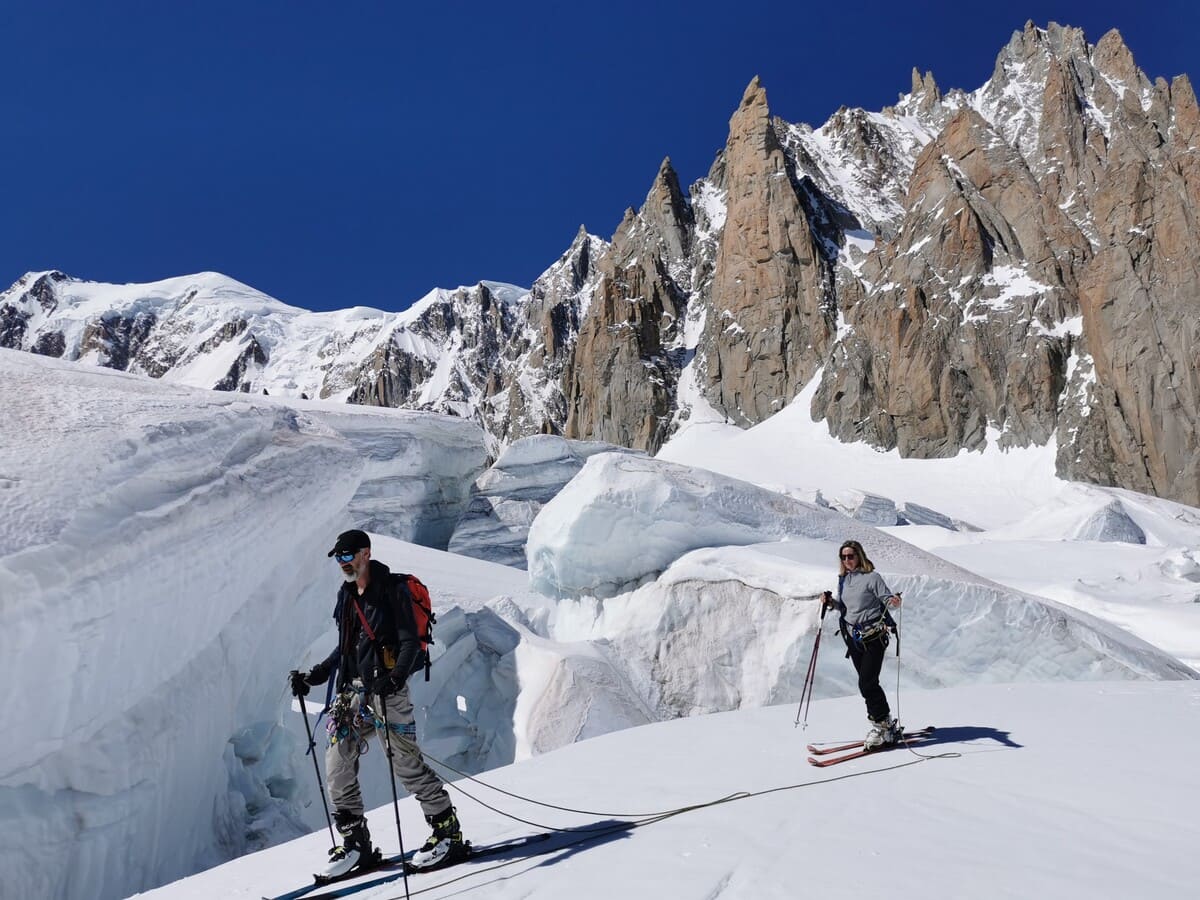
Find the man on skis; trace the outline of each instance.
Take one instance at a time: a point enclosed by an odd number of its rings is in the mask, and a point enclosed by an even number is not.
[[[371,845],[358,778],[359,760],[372,733],[387,731],[394,775],[418,801],[433,832],[411,861],[413,868],[431,868],[456,862],[468,854],[456,814],[444,784],[425,762],[416,743],[413,707],[407,685],[408,676],[426,663],[406,585],[383,564],[371,558],[370,538],[364,531],[352,530],[341,533],[329,555],[339,565],[344,581],[338,593],[334,612],[339,642],[329,656],[306,673],[296,671],[290,679],[294,695],[305,696],[311,686],[325,683],[332,675],[336,676],[334,698],[329,710],[330,743],[326,753],[326,781],[342,846],[331,849],[329,865],[321,878],[336,878],[377,865],[382,855]]]

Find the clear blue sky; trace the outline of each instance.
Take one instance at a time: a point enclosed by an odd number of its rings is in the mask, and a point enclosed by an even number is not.
[[[26,271],[55,268],[88,280],[144,281],[204,270],[219,270],[292,304],[319,310],[360,304],[400,310],[429,290],[491,279],[527,285],[565,250],[580,224],[608,239],[626,207],[640,205],[663,157],[670,156],[686,185],[704,174],[726,138],[728,120],[750,78],[761,75],[776,115],[820,125],[840,104],[879,110],[909,88],[911,67],[932,70],[940,86],[975,89],[989,77],[997,52],[1027,19],[1082,26],[1090,43],[1117,26],[1143,70],[1154,76],[1200,75],[1200,16],[1193,3],[1033,2],[952,3],[838,2],[528,2],[227,0],[6,0],[0,7],[0,280],[5,287]]]

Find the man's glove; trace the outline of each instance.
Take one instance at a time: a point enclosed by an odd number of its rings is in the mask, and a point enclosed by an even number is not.
[[[398,692],[403,686],[403,681],[399,679],[394,675],[389,672],[380,676],[374,680],[370,687],[370,692],[383,698],[391,694]]]
[[[292,693],[296,697],[305,697],[309,692],[309,686],[304,673],[297,671],[292,671],[289,676]]]
[[[307,674],[297,671],[291,672],[289,678],[293,695],[297,697],[307,696],[310,686],[323,684],[328,680],[330,673],[330,667],[327,663],[323,662],[313,667]]]
[[[314,666],[309,672],[306,677],[307,683],[311,685],[318,685],[323,684],[329,679],[331,667],[327,662],[322,662]]]

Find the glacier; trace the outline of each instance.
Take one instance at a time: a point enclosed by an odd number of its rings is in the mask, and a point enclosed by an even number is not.
[[[819,627],[816,596],[835,587],[835,549],[846,536],[862,540],[893,588],[902,591],[903,656],[889,667],[902,691],[997,682],[1191,680],[1197,673],[1160,646],[1133,635],[1104,607],[1083,611],[1066,572],[1139,573],[1150,591],[1169,586],[1181,600],[1196,593],[1196,511],[1123,492],[1067,487],[1006,527],[972,534],[933,525],[877,528],[817,504],[696,467],[625,453],[595,453],[534,519],[529,534],[529,572],[439,550],[456,503],[464,503],[484,461],[477,426],[447,417],[210,392],[16,352],[0,351],[0,398],[8,418],[0,451],[0,648],[15,721],[38,723],[35,733],[7,754],[0,773],[0,862],[17,897],[121,897],[324,826],[300,718],[286,690],[285,674],[328,653],[337,576],[324,556],[333,533],[374,515],[376,555],[395,568],[418,573],[432,590],[438,615],[432,680],[412,682],[422,745],[445,774],[478,774],[617,730],[697,714],[794,701]],[[1064,540],[1115,497],[1145,537],[1146,545]],[[829,651],[814,686],[819,699],[853,694],[852,669],[839,655],[828,619]],[[1028,568],[1029,583],[1012,584],[1009,547],[1052,547],[1059,575]],[[364,791],[372,804],[390,795],[383,768],[373,757],[364,766]],[[550,453],[521,474],[529,486],[554,482],[558,456]],[[789,492],[803,493],[779,466],[759,465],[755,474]],[[915,480],[908,496],[929,501]]]

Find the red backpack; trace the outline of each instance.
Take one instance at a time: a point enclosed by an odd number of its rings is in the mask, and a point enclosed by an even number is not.
[[[432,610],[431,598],[428,589],[415,575],[404,573],[396,573],[392,575],[405,590],[411,602],[411,609],[416,632],[424,658],[425,681],[429,681],[431,664],[428,648],[434,642],[432,634],[432,625],[436,623],[436,618]]]

